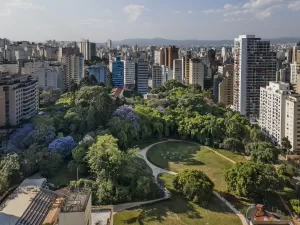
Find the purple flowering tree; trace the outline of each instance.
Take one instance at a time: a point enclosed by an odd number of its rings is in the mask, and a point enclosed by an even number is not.
[[[66,136],[68,137],[59,138],[54,140],[49,144],[48,149],[52,152],[56,151],[66,156],[70,155],[72,151],[77,145],[76,143],[71,136]]]
[[[132,106],[128,105],[122,105],[113,113],[113,117],[118,117],[128,122],[136,129],[140,128],[139,127],[139,117]]]
[[[17,148],[22,149],[27,147],[27,141],[26,139],[30,133],[34,130],[34,126],[31,124],[24,124],[23,127],[16,129],[9,137],[7,148],[10,149]]]

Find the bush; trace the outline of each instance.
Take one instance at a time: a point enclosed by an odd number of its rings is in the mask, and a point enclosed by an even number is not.
[[[300,212],[300,201],[297,199],[291,199],[290,201],[290,205],[291,204],[293,209],[295,213],[299,214]]]

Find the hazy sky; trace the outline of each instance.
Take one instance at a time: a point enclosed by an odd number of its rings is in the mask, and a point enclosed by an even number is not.
[[[110,38],[115,41],[127,38],[152,38],[157,37],[173,39],[232,39],[240,34],[255,34],[260,37],[266,38],[275,37],[300,37],[300,0],[0,0],[0,37],[6,37],[13,40],[19,40],[42,41],[50,39],[63,40],[79,40],[83,38],[88,38],[92,41],[103,42]]]

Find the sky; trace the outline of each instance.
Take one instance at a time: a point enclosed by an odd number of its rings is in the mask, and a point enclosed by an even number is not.
[[[78,41],[84,38],[94,42],[104,42],[108,39],[117,40],[132,38],[162,38],[180,40],[192,39],[207,40],[217,40],[232,39],[241,34],[255,34],[259,37],[265,38],[288,37],[300,37],[300,0],[0,0],[0,38],[7,38],[13,40],[43,41],[53,39],[60,41]]]

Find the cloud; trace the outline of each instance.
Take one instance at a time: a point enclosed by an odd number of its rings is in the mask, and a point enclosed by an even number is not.
[[[189,9],[188,14],[192,14],[192,10],[190,10]]]
[[[45,7],[38,5],[33,4],[32,0],[6,0],[3,4],[3,9],[4,10],[0,11],[0,16],[8,16],[12,14],[15,9],[32,10],[41,10],[45,9]]]
[[[132,4],[130,5],[129,5],[123,8],[123,12],[128,16],[128,22],[131,23],[135,22],[141,14],[142,12],[145,8],[145,6],[136,4]]]
[[[225,4],[223,8],[215,9],[208,9],[201,11],[207,14],[222,13],[224,13],[231,10],[237,9],[240,7],[237,5],[235,6],[231,4]]]
[[[296,1],[294,2],[293,2],[288,5],[288,9],[295,11],[300,11],[300,1]]]
[[[233,11],[225,13],[224,14],[225,17],[236,16],[240,16],[250,13],[250,11],[248,10],[235,10],[237,11]]]
[[[284,6],[288,6],[289,9],[297,11],[300,10],[300,0],[249,0],[244,4],[236,4],[238,5],[227,4],[222,8],[204,10],[203,12],[207,14],[216,13],[223,13],[223,17],[228,17],[223,21],[235,21],[239,20],[240,21],[245,19],[248,17],[249,19],[255,17],[256,19],[263,20],[268,18],[271,17],[275,10]],[[233,17],[234,18],[229,18],[229,17]]]
[[[245,4],[244,4],[243,8],[253,9],[262,8],[266,6],[279,4],[285,1],[290,1],[288,0],[250,0],[250,1]]]

